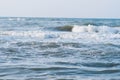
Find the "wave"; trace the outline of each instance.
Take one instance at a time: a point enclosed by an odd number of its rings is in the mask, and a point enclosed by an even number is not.
[[[83,32],[87,33],[85,32],[92,33],[115,33],[115,34],[120,32],[120,28],[118,27],[119,28],[115,27],[103,26],[96,26],[90,25],[86,26],[72,25],[74,26],[69,26],[57,27],[58,30],[63,31],[77,32],[82,33],[80,32],[85,33]]]
[[[75,26],[70,25],[66,25],[64,26],[55,28],[59,31],[72,31],[72,28]]]
[[[118,33],[120,31],[114,28],[115,27],[102,26],[94,26],[90,25],[86,26],[79,26],[75,25],[72,29],[72,32],[88,32],[92,33],[90,32],[101,33]]]
[[[43,31],[45,30],[41,31],[37,30],[38,31],[0,31],[1,41],[3,37],[4,38],[11,38],[21,40],[25,38],[25,39],[34,40],[39,40],[50,41],[48,40],[56,42],[58,41],[63,42],[67,41],[68,42],[86,43],[97,42],[98,43],[104,43],[108,45],[115,44],[116,44],[120,43],[120,27],[116,27],[100,26],[94,26],[90,25],[86,26],[81,26],[75,25],[73,26],[64,26],[61,28],[58,29],[61,31]],[[70,32],[67,32],[68,30]],[[66,29],[67,31],[65,31]]]

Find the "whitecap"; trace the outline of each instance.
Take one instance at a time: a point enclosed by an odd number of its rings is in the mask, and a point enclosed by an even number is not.
[[[74,25],[73,29],[72,27],[72,32],[78,32],[82,33],[80,32],[84,33],[83,32],[96,33],[118,33],[119,31],[120,30],[113,27],[103,26],[92,26],[94,25],[82,26]]]

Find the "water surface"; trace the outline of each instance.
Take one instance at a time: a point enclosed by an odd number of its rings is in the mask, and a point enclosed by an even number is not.
[[[119,80],[120,78],[120,19],[90,19],[68,18],[17,18],[13,18],[7,17],[9,18],[0,18],[0,79],[3,80],[58,80]]]

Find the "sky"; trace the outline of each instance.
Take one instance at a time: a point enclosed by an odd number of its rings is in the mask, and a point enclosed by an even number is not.
[[[80,18],[120,18],[120,0],[0,0],[0,17],[57,17]]]

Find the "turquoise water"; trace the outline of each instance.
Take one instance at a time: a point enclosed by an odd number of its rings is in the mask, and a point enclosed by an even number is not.
[[[89,19],[69,18],[16,18],[9,18],[11,17],[2,18],[1,16],[0,21],[0,80],[119,80],[120,78],[120,19]]]

